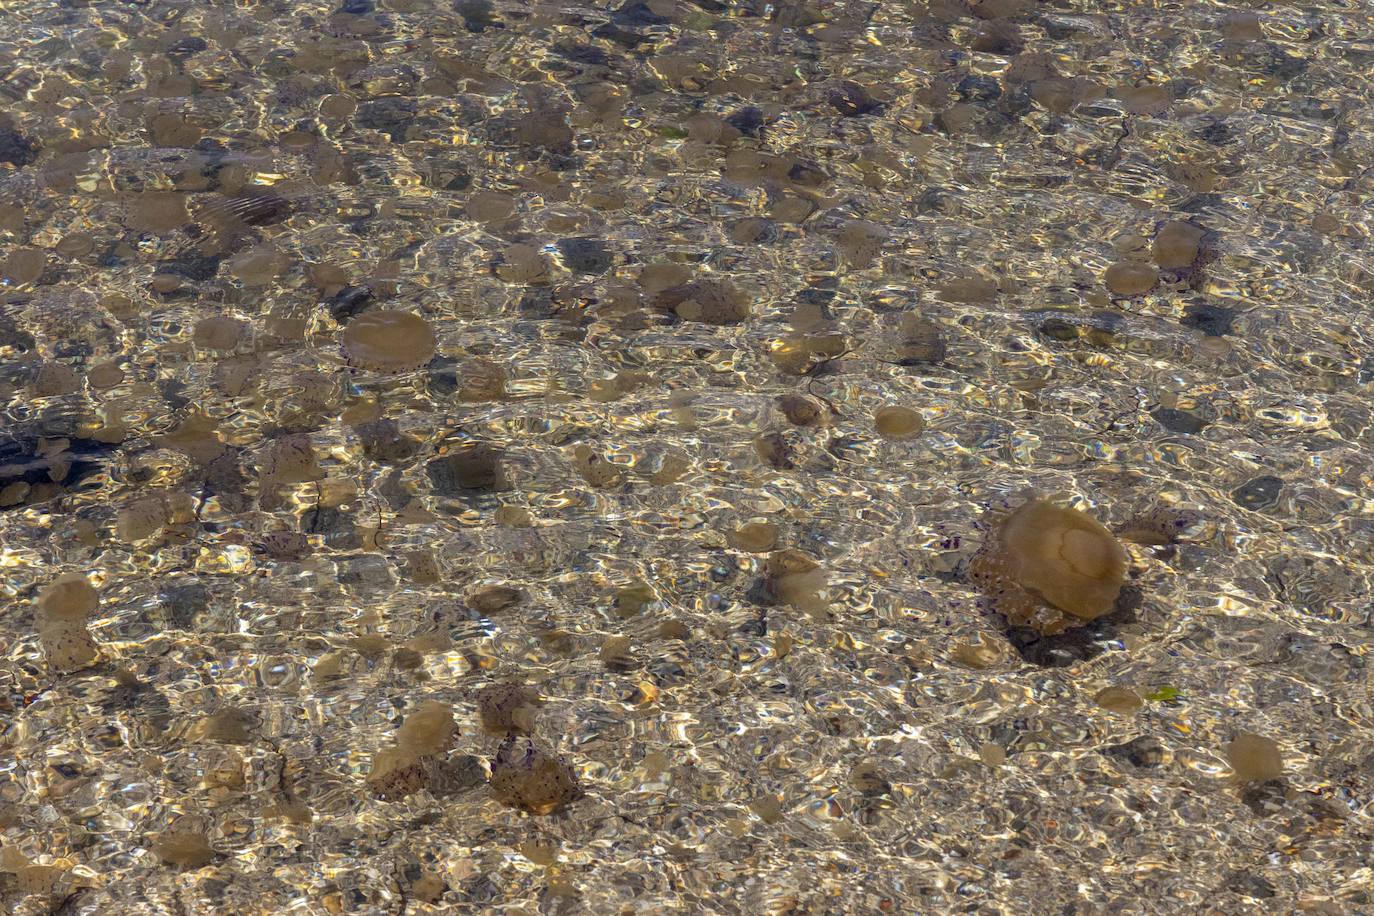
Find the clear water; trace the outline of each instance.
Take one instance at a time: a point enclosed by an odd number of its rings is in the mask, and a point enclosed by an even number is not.
[[[1369,908],[1373,774],[1369,587],[1374,558],[1369,342],[1374,7],[1365,2],[690,2],[226,3],[0,0],[0,649],[0,892],[7,913],[931,913],[1361,912]],[[1079,507],[1124,536],[1130,577],[1112,614],[1051,640],[1010,628],[966,573],[997,511],[1034,495]],[[534,738],[573,769],[583,795],[542,816],[503,803],[486,784],[501,739],[479,726],[478,690],[508,680],[537,689]],[[460,733],[403,798],[380,798],[368,774],[404,719],[429,700],[451,705]],[[100,594],[88,628],[99,655],[67,671],[44,651],[42,594],[61,574],[83,575]],[[1246,733],[1276,744],[1281,773],[1248,773],[1230,742]],[[821,569],[791,589],[769,572],[769,548],[799,550]],[[421,316],[419,335],[390,340],[360,330],[379,311]],[[918,411],[925,428],[905,439],[880,435],[874,414],[893,405]],[[1138,535],[1162,511],[1195,520],[1176,544]]]

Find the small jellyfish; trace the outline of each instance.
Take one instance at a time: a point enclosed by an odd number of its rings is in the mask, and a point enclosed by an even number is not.
[[[273,560],[299,560],[305,557],[310,551],[309,539],[303,534],[284,530],[270,531],[261,537],[259,544],[261,551]]]
[[[466,605],[481,614],[488,615],[507,609],[519,603],[525,595],[518,587],[502,584],[490,584],[475,587],[465,597]]]
[[[1127,298],[1141,296],[1153,290],[1158,285],[1158,276],[1154,268],[1147,264],[1128,260],[1113,262],[1104,272],[1103,281],[1113,294]]]
[[[342,334],[342,347],[346,362],[352,367],[384,373],[400,373],[415,370],[427,364],[434,356],[437,344],[435,332],[429,321],[412,313],[400,311],[376,311],[363,314],[349,322]]]
[[[749,299],[743,292],[727,281],[713,278],[702,278],[686,283],[669,287],[658,292],[654,301],[658,308],[674,312],[680,319],[714,325],[737,324],[747,319],[751,312]]]
[[[985,305],[993,303],[999,294],[999,286],[993,281],[976,273],[968,275],[952,277],[939,288],[939,297],[945,302],[974,305]]]
[[[788,421],[798,426],[807,427],[825,426],[829,418],[827,409],[819,402],[813,398],[802,395],[785,395],[778,398],[777,405]]]
[[[600,660],[609,670],[623,672],[633,669],[638,664],[633,652],[633,641],[630,636],[620,635],[607,637],[603,642],[599,654]]]
[[[13,845],[6,845],[0,852],[0,872],[13,874],[15,887],[21,895],[32,895],[42,897],[51,897],[69,873],[60,867],[33,863]],[[42,912],[58,912],[58,909],[49,908]]]
[[[455,498],[465,495],[465,491],[492,491],[500,489],[506,485],[502,465],[504,451],[497,446],[483,442],[475,442],[462,445],[447,453],[428,462],[424,467],[435,492],[444,497]]]
[[[165,527],[175,523],[184,523],[193,517],[194,509],[192,498],[186,493],[158,493],[136,500],[122,508],[117,515],[115,534],[120,541],[131,544],[152,537]]]
[[[313,447],[308,436],[299,434],[285,436],[275,439],[261,462],[260,470],[264,481],[273,484],[293,484],[319,480],[325,476],[323,470],[319,468]]]
[[[251,730],[256,725],[254,716],[247,710],[230,706],[221,709],[199,721],[196,730],[196,736],[200,739],[232,744],[246,744],[252,740]]]
[[[434,701],[423,704],[403,722],[397,733],[397,747],[422,755],[433,755],[447,750],[458,730],[451,709],[448,705]]]
[[[837,236],[837,249],[849,265],[857,269],[866,269],[879,257],[883,244],[889,239],[889,234],[881,225],[865,220],[850,220],[843,224]]]
[[[490,792],[497,801],[537,815],[552,814],[581,797],[582,793],[572,767],[560,757],[544,750],[530,738],[511,734],[504,740],[491,763]]]
[[[69,573],[61,576],[44,589],[40,596],[36,625],[38,638],[50,668],[61,673],[69,673],[89,666],[98,658],[99,650],[88,628],[88,619],[97,609],[99,602],[98,593],[81,573]]]
[[[235,349],[243,337],[248,327],[246,323],[227,315],[216,315],[199,320],[193,328],[193,342],[197,348],[205,350],[217,350],[226,351]]]
[[[608,379],[595,379],[588,385],[588,396],[590,400],[600,403],[607,403],[618,399],[633,392],[641,386],[653,378],[650,374],[639,372],[628,371],[620,372]]]
[[[765,565],[765,589],[779,602],[817,616],[823,615],[829,608],[830,602],[826,594],[827,578],[825,571],[815,560],[798,550],[790,548],[776,551],[770,555]]]
[[[874,413],[874,426],[877,432],[886,439],[901,440],[914,437],[923,431],[925,425],[923,416],[916,410],[898,405],[882,407]]]
[[[188,825],[177,824],[162,834],[153,842],[151,850],[164,864],[185,869],[197,869],[208,865],[217,855],[204,831]]]
[[[1094,700],[1101,708],[1118,715],[1131,715],[1143,707],[1143,698],[1133,689],[1121,687],[1107,687],[1095,694]]]
[[[895,360],[898,364],[906,366],[921,365],[935,365],[944,361],[948,352],[948,342],[943,329],[937,323],[908,312],[901,317],[894,342]]]
[[[501,682],[488,685],[479,690],[476,699],[480,723],[488,734],[503,736],[512,733],[529,734],[533,732],[534,719],[541,701],[536,691],[523,685],[510,682]]]
[[[475,358],[462,364],[456,373],[458,399],[465,403],[475,403],[501,401],[507,398],[507,372],[503,366],[490,360]]]
[[[779,431],[761,434],[754,439],[753,444],[756,454],[762,461],[775,469],[786,470],[796,467],[792,446]]]
[[[1264,782],[1281,778],[1283,774],[1283,762],[1280,748],[1274,740],[1254,733],[1242,732],[1226,745],[1225,752],[1238,782]]]
[[[439,583],[443,578],[442,568],[438,559],[432,550],[426,549],[411,550],[406,554],[407,566],[407,575],[412,582],[421,585],[430,585]]]
[[[1157,232],[1153,244],[1153,258],[1159,267],[1166,270],[1181,270],[1195,266],[1202,254],[1202,246],[1205,230],[1195,224],[1184,221],[1170,221],[1164,223]]]
[[[589,446],[580,443],[573,449],[572,462],[578,474],[591,486],[598,489],[606,489],[618,486],[623,480],[623,472],[618,466],[608,461]]]
[[[1087,514],[1043,500],[1032,500],[1001,517],[988,533],[986,540],[969,565],[970,577],[989,595],[996,610],[1013,626],[1032,626],[1048,636],[1108,614],[1114,607],[1127,573],[1129,556],[1109,530]]]
[[[440,758],[449,748],[458,730],[452,710],[447,704],[432,701],[423,704],[404,721],[397,733],[395,746],[381,749],[375,756],[366,782],[374,794],[385,800],[398,800],[430,786],[440,773]]]
[[[1118,529],[1118,536],[1123,539],[1147,546],[1163,546],[1175,544],[1184,536],[1203,526],[1203,516],[1195,510],[1167,505],[1160,505],[1137,514]]]
[[[641,581],[637,581],[617,589],[614,596],[614,611],[617,617],[623,620],[635,616],[656,599],[656,595],[651,585]]]
[[[776,526],[769,522],[750,522],[726,534],[727,541],[733,549],[757,553],[770,552],[776,545],[779,534]]]

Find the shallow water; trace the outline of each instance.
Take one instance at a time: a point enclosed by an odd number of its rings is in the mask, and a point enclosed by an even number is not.
[[[847,913],[1358,912],[1369,908],[1374,774],[1369,592],[1374,560],[1370,383],[1374,5],[1353,0],[1305,3],[875,2],[486,2],[208,3],[0,0],[0,648],[0,892],[7,913],[843,912]],[[1113,612],[1055,638],[1011,627],[967,570],[1000,513],[1034,495],[1083,509],[1123,537],[1130,570]],[[482,729],[477,691],[507,680],[531,685],[543,702],[513,717],[581,786],[544,815],[513,807],[500,729]],[[399,724],[430,701],[451,705],[459,734],[412,758]],[[84,576],[99,594],[87,624],[59,623],[52,582]],[[373,767],[396,741],[402,770]]]

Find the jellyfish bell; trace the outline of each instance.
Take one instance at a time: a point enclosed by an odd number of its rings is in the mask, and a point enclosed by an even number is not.
[[[991,527],[983,545],[970,563],[970,576],[990,597],[996,610],[1013,626],[1031,626],[1048,635],[1086,623],[1113,611],[1128,570],[1128,553],[1107,528],[1086,513],[1041,499],[1033,499],[1000,516]]]
[[[341,340],[344,359],[351,368],[390,374],[413,371],[427,364],[434,357],[437,347],[437,338],[432,324],[423,317],[404,311],[382,310],[363,314],[353,319],[345,326]]]

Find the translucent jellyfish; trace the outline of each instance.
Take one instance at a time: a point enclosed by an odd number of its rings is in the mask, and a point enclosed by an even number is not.
[[[533,731],[534,717],[541,702],[536,691],[523,685],[511,682],[498,682],[486,686],[479,690],[476,699],[480,722],[484,730],[490,734],[504,736],[511,733],[529,734]]]
[[[381,310],[363,314],[349,322],[343,331],[342,346],[345,359],[350,366],[383,373],[398,373],[415,370],[427,364],[435,355],[437,344],[435,332],[429,321],[410,312]]]
[[[1111,532],[1087,514],[1043,500],[1032,500],[999,518],[970,564],[970,576],[991,598],[995,608],[1012,626],[1030,626],[1050,635],[1105,615],[1113,609],[1126,576],[1129,556]]]
[[[57,672],[67,673],[87,667],[97,659],[99,650],[88,628],[88,620],[98,607],[99,599],[96,591],[81,573],[69,573],[61,576],[43,590],[39,599],[39,610],[36,623],[37,634],[49,666]]]
[[[491,764],[490,792],[497,801],[539,815],[554,813],[582,796],[582,792],[571,766],[560,757],[544,750],[530,738],[511,734],[504,740]]]
[[[379,798],[397,800],[429,787],[439,773],[439,759],[449,748],[458,730],[451,707],[445,704],[431,701],[422,705],[406,719],[398,730],[394,746],[382,749],[374,757],[371,771],[367,778],[368,785]]]

